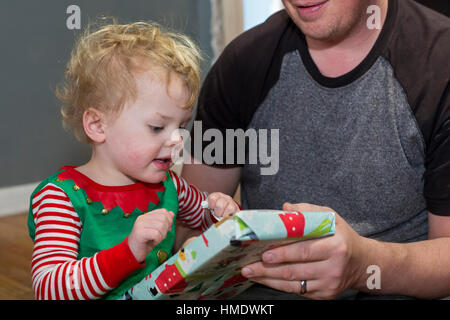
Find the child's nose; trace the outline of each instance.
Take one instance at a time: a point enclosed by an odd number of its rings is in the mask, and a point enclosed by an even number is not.
[[[171,134],[169,139],[167,141],[167,145],[171,147],[172,147],[178,144],[182,143],[182,137],[180,134],[179,130],[174,130]]]

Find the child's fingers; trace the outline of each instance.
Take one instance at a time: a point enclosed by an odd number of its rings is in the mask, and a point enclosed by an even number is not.
[[[152,241],[154,246],[155,245],[159,243],[163,240],[164,240],[167,234],[171,229],[171,224],[166,221],[157,220],[153,220],[143,228],[144,237],[146,241]]]
[[[152,229],[161,230],[165,238],[166,233],[172,228],[173,220],[173,214],[163,213],[151,213],[147,214],[141,216],[136,220],[134,228],[140,229],[145,233],[144,237],[145,241],[150,240],[147,235],[146,232]]]
[[[218,217],[222,217],[229,216],[233,214],[238,211],[239,211],[239,207],[231,197],[225,194],[219,193],[213,193],[208,196],[208,204],[210,209],[214,210],[214,215]]]
[[[224,210],[223,215],[225,217],[230,216],[239,211],[239,207],[234,202],[229,202],[227,206]]]
[[[148,223],[144,224],[144,229],[148,230],[153,229],[160,230],[165,233],[166,233],[171,229],[172,225],[170,221],[162,220],[149,220]]]
[[[209,206],[213,211],[214,209],[214,215],[216,215],[218,217],[222,217],[225,203],[224,202],[223,198],[219,198],[214,201],[214,202],[209,204]]]
[[[128,239],[128,244],[137,261],[142,262],[150,251],[158,244],[165,239],[167,233],[172,227],[174,213],[166,210],[167,209],[159,209],[141,215],[137,218]]]
[[[216,208],[213,209],[216,211],[214,211],[217,216],[226,216],[231,214],[235,212],[234,207],[234,201],[230,198],[232,197],[224,197],[219,199],[218,199],[216,203]]]
[[[213,209],[214,208],[215,208],[217,200],[221,197],[220,196],[218,193],[211,193],[207,198],[209,208]]]
[[[165,239],[167,232],[167,230],[156,228],[146,228],[144,232],[144,237],[147,242],[151,242],[153,247],[155,246]]]
[[[168,211],[167,209],[161,208],[163,209],[159,209],[153,210],[145,214],[146,215],[151,215],[156,216],[156,215],[160,216],[169,217],[172,219],[174,214],[172,211]]]
[[[145,221],[150,221],[157,220],[166,221],[172,224],[174,215],[174,213],[165,209],[159,209],[148,212],[141,216]]]

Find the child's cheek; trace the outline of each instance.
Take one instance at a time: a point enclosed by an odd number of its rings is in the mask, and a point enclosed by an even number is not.
[[[126,148],[128,149],[126,152],[126,161],[129,162],[129,165],[135,167],[141,166],[140,165],[142,161],[142,155],[140,151],[132,148]]]
[[[125,160],[128,161],[130,166],[135,167],[144,167],[150,164],[153,159],[154,156],[152,150],[150,150],[144,146],[134,143],[134,144],[127,146],[125,150],[126,158]]]

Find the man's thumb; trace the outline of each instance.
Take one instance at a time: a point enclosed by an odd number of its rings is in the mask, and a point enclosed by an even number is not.
[[[282,207],[282,210],[287,211],[296,211],[295,206],[293,204],[286,202],[285,202]]]

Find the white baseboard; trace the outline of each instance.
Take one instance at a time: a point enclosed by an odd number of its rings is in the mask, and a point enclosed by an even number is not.
[[[29,206],[29,202],[30,196],[39,183],[37,182],[17,186],[7,187],[0,188],[0,217],[17,214],[21,213],[28,212]]]

